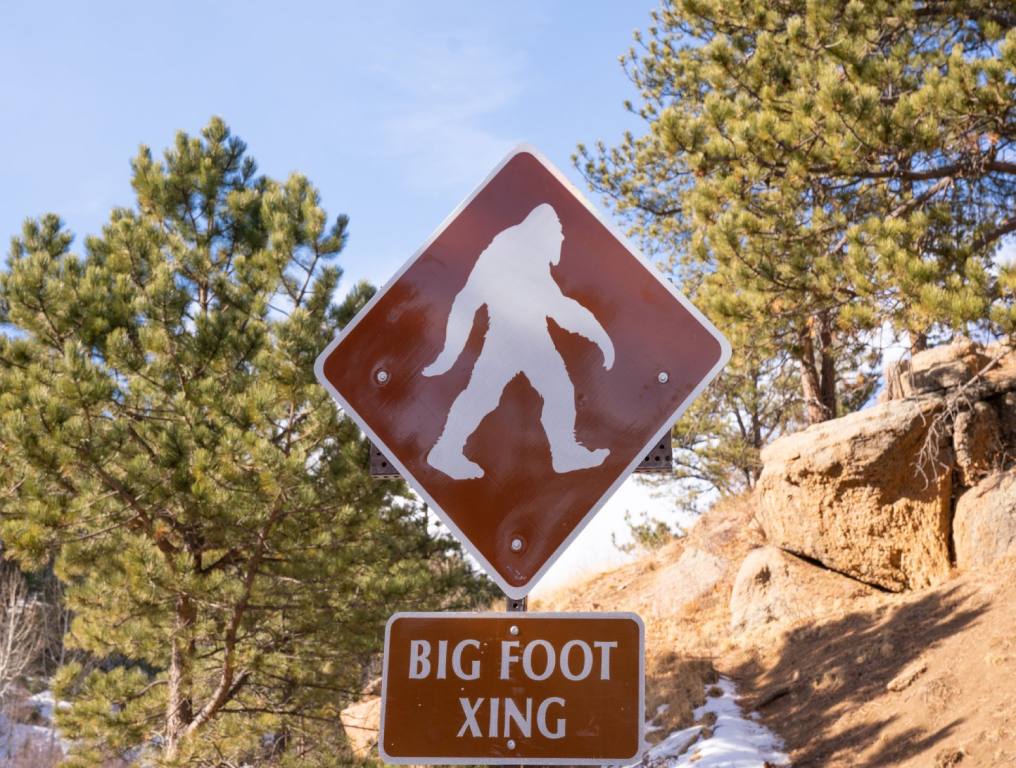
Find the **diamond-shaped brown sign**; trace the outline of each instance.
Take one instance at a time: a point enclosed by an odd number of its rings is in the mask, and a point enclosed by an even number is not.
[[[511,598],[522,598],[729,358],[729,345],[719,332],[653,267],[602,220],[557,169],[532,148],[523,146],[512,152],[318,357],[317,377]]]

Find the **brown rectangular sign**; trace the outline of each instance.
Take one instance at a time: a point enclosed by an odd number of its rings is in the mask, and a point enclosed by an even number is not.
[[[640,618],[632,613],[560,614],[538,613],[398,613],[389,620],[386,631],[379,752],[389,763],[460,764],[632,764],[641,759],[644,715],[644,629]]]

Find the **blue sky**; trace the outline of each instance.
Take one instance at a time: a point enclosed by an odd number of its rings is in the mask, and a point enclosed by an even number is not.
[[[179,128],[196,133],[212,114],[220,114],[247,143],[263,172],[278,178],[300,170],[319,187],[328,214],[347,213],[351,219],[351,240],[342,260],[348,288],[359,277],[383,284],[515,142],[533,142],[584,189],[569,160],[577,142],[614,141],[635,122],[622,106],[634,94],[617,61],[631,43],[633,30],[647,25],[653,0],[642,2],[294,2],[54,3],[13,1],[0,4],[0,94],[7,118],[0,122],[0,230],[5,244],[24,218],[51,211],[61,215],[78,237],[98,231],[113,206],[131,204],[128,161],[142,142],[161,152]]]
[[[655,0],[624,1],[462,2],[135,2],[71,3],[5,0],[0,3],[0,101],[6,108],[0,124],[0,230],[4,248],[25,217],[55,211],[69,224],[80,250],[84,235],[99,232],[112,207],[133,204],[128,164],[142,142],[161,152],[179,128],[195,134],[212,115],[221,115],[246,142],[263,172],[276,177],[302,171],[319,187],[326,211],[350,215],[350,243],[340,260],[346,289],[361,277],[383,285],[514,144],[524,140],[537,146],[584,191],[586,186],[570,164],[577,142],[617,141],[625,129],[638,127],[622,103],[635,95],[617,60],[632,43],[632,31],[647,26]],[[672,517],[674,488],[653,490],[630,478],[545,577],[540,587],[551,588],[620,559],[610,534],[626,538],[625,511]]]

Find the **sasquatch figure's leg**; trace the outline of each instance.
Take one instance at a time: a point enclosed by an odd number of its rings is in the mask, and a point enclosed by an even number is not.
[[[513,367],[488,343],[480,354],[466,388],[457,396],[450,409],[442,434],[428,454],[427,463],[455,480],[483,478],[484,472],[481,466],[465,457],[463,452],[466,442],[486,416],[497,408],[504,389],[518,371],[517,367]]]
[[[527,366],[523,371],[530,382],[543,399],[541,421],[550,445],[553,469],[558,473],[562,473],[599,466],[610,453],[607,449],[590,450],[578,443],[575,437],[575,422],[576,416],[574,388],[562,360],[554,347],[549,345],[552,354],[542,354],[538,363]]]

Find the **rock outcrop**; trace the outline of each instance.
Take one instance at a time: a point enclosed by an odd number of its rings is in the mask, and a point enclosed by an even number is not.
[[[944,390],[957,387],[966,383],[972,378],[987,364],[990,359],[981,346],[967,339],[960,339],[950,344],[938,346],[918,352],[909,360],[909,375],[904,378],[903,393],[907,396]]]
[[[1016,391],[1002,392],[990,400],[998,415],[998,420],[1000,436],[1004,450],[1007,445],[1011,454],[1016,443]]]
[[[1016,460],[1016,350],[1002,343],[983,347],[964,338],[950,344],[923,351],[888,368],[880,404],[780,439],[761,452],[764,468],[758,484],[759,521],[770,543],[867,583],[895,591],[925,587],[942,580],[950,573],[950,544],[961,567],[992,563],[1013,539],[1013,483],[996,475]]]
[[[998,415],[995,408],[986,401],[977,401],[968,409],[958,413],[955,417],[953,431],[953,443],[956,462],[957,479],[962,486],[971,487],[990,473],[1002,449],[1002,441]]]
[[[381,697],[375,695],[366,697],[341,710],[340,719],[351,749],[358,758],[365,759],[376,755],[376,747],[378,742],[381,704]]]
[[[1016,554],[1016,471],[1011,470],[990,475],[960,496],[957,502],[954,523],[954,540],[957,566],[961,568],[973,568],[991,565],[1009,553]]]
[[[943,580],[950,570],[949,547],[952,484],[950,471],[921,473],[917,461],[932,419],[943,408],[941,398],[915,398],[889,402],[834,420],[824,422],[776,441],[762,452],[764,469],[759,480],[759,520],[771,545],[814,559],[829,568],[865,582],[895,591],[922,587]],[[951,449],[944,444],[935,458],[938,467],[951,466]]]
[[[743,561],[735,579],[730,601],[730,627],[735,632],[751,631],[769,624],[784,625],[839,609],[851,599],[874,593],[869,587],[840,575],[814,566],[772,545],[753,550]]]
[[[882,394],[882,401],[902,399],[928,393],[939,392],[965,384],[980,372],[992,358],[988,350],[964,337],[951,343],[920,351],[911,358],[896,361],[888,365],[885,372],[885,389]]]
[[[646,591],[649,598],[649,609],[652,614],[663,615],[673,615],[686,605],[699,598],[714,586],[725,575],[728,565],[727,561],[701,549],[688,546],[677,561],[660,569],[656,574],[655,585]]]

